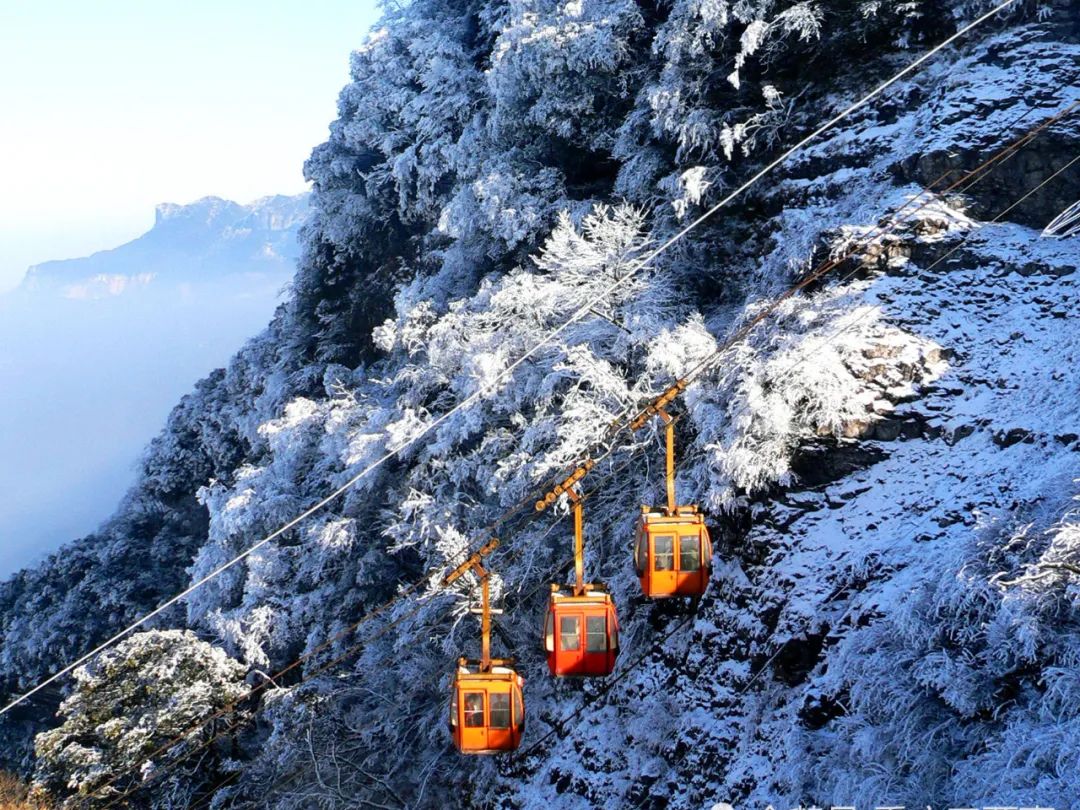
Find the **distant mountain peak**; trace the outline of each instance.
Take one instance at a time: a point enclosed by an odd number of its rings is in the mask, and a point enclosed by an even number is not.
[[[154,227],[126,244],[81,258],[45,262],[30,268],[20,288],[23,292],[51,292],[69,298],[111,297],[148,286],[219,278],[238,273],[290,271],[299,255],[297,233],[309,214],[309,193],[294,195],[272,195],[245,205],[210,195],[187,204],[163,203],[156,206]]]
[[[181,219],[202,221],[210,223],[222,217],[241,217],[248,211],[249,207],[215,196],[207,196],[187,204],[180,204],[167,202],[158,204],[155,209],[155,227],[167,222]]]

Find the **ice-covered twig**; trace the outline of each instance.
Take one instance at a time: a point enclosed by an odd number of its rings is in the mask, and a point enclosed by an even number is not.
[[[1080,199],[1059,214],[1055,219],[1050,222],[1042,232],[1042,237],[1053,238],[1066,238],[1080,233]]]

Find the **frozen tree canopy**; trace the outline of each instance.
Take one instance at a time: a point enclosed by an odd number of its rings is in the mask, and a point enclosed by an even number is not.
[[[316,515],[230,568],[64,688],[10,714],[1,728],[4,758],[62,801],[117,777],[146,806],[274,807],[662,807],[842,805],[1066,806],[1080,791],[1077,497],[1080,493],[1079,305],[1076,243],[1039,234],[1080,192],[1080,175],[1063,170],[1080,143],[1080,113],[1053,117],[1080,99],[1080,12],[1070,0],[1018,3],[845,121],[642,270],[637,261],[822,122],[993,5],[982,0],[469,2],[422,0],[388,7],[382,26],[356,50],[329,137],[308,159],[312,213],[290,295],[266,330],[182,401],[144,456],[140,479],[102,530],[0,586],[0,684],[12,695],[263,538],[385,454],[405,449]],[[490,557],[499,651],[516,656],[530,716],[523,751],[513,758],[459,758],[450,747],[445,724],[452,662],[477,651],[475,579],[440,588],[439,575],[485,538],[484,527],[570,469],[614,421],[691,370],[792,285],[831,259],[837,268],[783,302],[676,401],[679,500],[703,506],[717,546],[712,586],[693,615],[641,599],[630,556],[638,507],[662,500],[663,447],[657,423],[621,439],[585,480],[586,577],[606,583],[621,610],[619,679],[607,685],[548,679],[539,632],[549,582],[567,579],[571,548],[566,504],[500,524],[501,547]],[[204,757],[152,751],[139,719],[162,714],[178,723],[236,704],[236,724],[198,726],[185,747],[219,733]],[[501,372],[617,279],[621,284],[504,379]],[[160,689],[140,690],[155,670],[200,670]],[[983,171],[981,164],[1041,123],[1040,135]],[[409,440],[472,395],[477,399],[412,445]]]
[[[122,797],[131,782],[153,776],[160,753],[179,754],[171,742],[196,721],[216,715],[214,723],[180,744],[193,749],[215,734],[218,726],[237,723],[232,707],[247,691],[242,680],[247,668],[188,631],[170,630],[138,633],[75,674],[76,688],[60,707],[61,726],[37,737],[37,788],[56,795],[70,791],[75,795],[68,804],[78,808],[80,796],[97,795],[102,803]],[[179,774],[160,779],[154,790],[178,804],[194,798],[191,775]],[[215,750],[208,751],[195,779],[210,780],[221,767]]]

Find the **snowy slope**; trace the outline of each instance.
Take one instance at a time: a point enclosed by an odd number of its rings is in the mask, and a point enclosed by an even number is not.
[[[440,589],[437,574],[488,537],[486,525],[576,462],[615,416],[655,395],[809,269],[894,221],[943,171],[966,172],[1079,97],[1080,20],[1073,3],[1023,4],[863,110],[641,274],[498,385],[497,373],[743,176],[984,8],[985,2],[929,3],[557,3],[462,6],[427,0],[389,13],[385,28],[357,52],[330,139],[309,160],[314,213],[291,297],[265,332],[185,399],[146,456],[140,482],[104,530],[0,589],[4,686],[24,686],[178,587],[209,573],[477,391],[480,398],[321,512],[201,589],[160,623],[192,629],[264,686],[239,727],[179,767],[152,734],[160,696],[141,711],[122,675],[123,720],[87,724],[79,692],[58,717],[28,709],[4,729],[8,757],[24,754],[28,729],[59,724],[34,766],[38,784],[57,793],[126,790],[152,806],[283,807],[664,807],[988,803],[1071,807],[1075,796],[1075,592],[1077,441],[1077,243],[1040,239],[1041,227],[1080,194],[1077,169],[1053,176],[1078,152],[1080,114],[1060,119],[965,191],[946,192],[793,300],[688,391],[680,407],[680,493],[708,508],[718,546],[713,585],[695,615],[641,600],[628,555],[637,505],[659,498],[661,446],[655,424],[621,445],[586,479],[587,576],[607,581],[620,606],[623,651],[608,683],[551,682],[538,641],[547,583],[569,576],[566,503],[530,521],[522,514],[497,527],[504,544],[489,560],[501,616],[495,647],[517,657],[530,714],[524,750],[514,757],[461,759],[449,749],[444,723],[451,662],[476,651],[475,582]],[[149,660],[170,635],[135,636],[118,660]],[[80,678],[95,696],[111,687],[105,666]],[[424,588],[352,628],[411,582]],[[212,706],[222,688],[211,672],[201,692]]]

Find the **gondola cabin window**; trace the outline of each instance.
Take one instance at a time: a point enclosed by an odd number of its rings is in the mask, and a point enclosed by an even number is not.
[[[590,653],[599,652],[606,652],[609,644],[609,638],[607,630],[607,622],[605,616],[588,616],[586,619],[586,651]]]
[[[484,693],[480,692],[469,692],[465,694],[465,705],[464,716],[465,726],[471,728],[476,728],[484,726]]]
[[[564,616],[560,618],[560,649],[563,651],[576,651],[580,648],[579,639],[580,634],[578,620],[578,616]]]
[[[696,532],[693,536],[684,534],[679,536],[679,570],[682,572],[695,572],[699,570],[700,566],[700,547],[699,538]]]
[[[511,697],[509,693],[493,693],[489,696],[490,704],[490,727],[498,729],[503,729],[510,728],[511,714]]]
[[[654,571],[674,571],[674,536],[658,536],[653,539],[654,547],[653,555],[654,557]]]
[[[636,572],[639,577],[643,576],[645,573],[649,552],[648,546],[649,542],[648,536],[639,525],[634,557]]]

